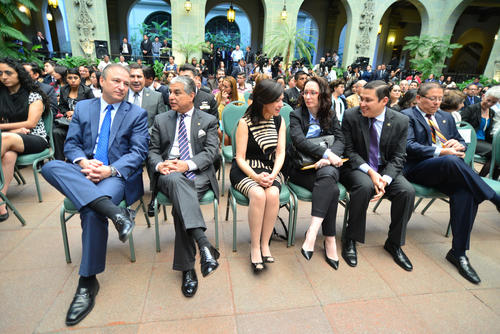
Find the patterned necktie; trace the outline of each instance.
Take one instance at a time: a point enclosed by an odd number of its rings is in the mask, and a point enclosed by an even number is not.
[[[113,106],[111,104],[107,106],[104,118],[101,127],[99,134],[97,146],[94,158],[100,161],[105,165],[109,165],[108,156],[108,147],[110,131],[111,123],[111,111],[113,110]]]
[[[134,93],[134,97],[133,104],[134,104],[140,107],[139,100],[139,93],[137,92]]]
[[[379,146],[377,133],[375,125],[376,120],[375,118],[371,118],[370,135],[369,156],[369,165],[374,171],[378,172],[378,164]]]
[[[432,115],[428,114],[426,114],[427,119],[431,129],[431,135],[432,141],[435,145],[437,141],[435,137],[439,138],[439,139],[441,146],[445,146],[444,145],[447,141],[447,140],[441,132],[437,126],[432,119]]]
[[[187,115],[185,114],[180,114],[179,117],[180,117],[178,133],[178,140],[180,156],[180,160],[189,160],[190,158],[189,147],[187,133],[184,120]],[[194,179],[196,176],[193,172],[189,171],[185,171],[184,174],[187,178],[192,179]]]

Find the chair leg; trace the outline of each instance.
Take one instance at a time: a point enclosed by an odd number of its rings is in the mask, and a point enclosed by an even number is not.
[[[221,192],[221,196],[224,196],[225,186],[225,161],[223,160],[221,164],[222,174],[222,181],[221,186],[222,184]]]
[[[42,201],[42,196],[39,181],[38,175],[38,171],[37,164],[38,166],[38,161],[35,161],[33,164],[33,171],[35,183],[36,188],[39,202],[41,203]]]
[[[15,166],[15,174],[17,174],[21,181],[21,183],[25,185],[26,183],[26,182],[23,176],[17,166]]]
[[[216,249],[219,249],[219,236],[218,215],[218,201],[215,197],[214,200],[213,204],[214,208],[214,212],[215,230],[215,235],[216,245]]]
[[[135,249],[134,244],[133,235],[134,234],[130,233],[129,238],[130,257],[131,262],[136,262]]]
[[[236,201],[234,197],[232,195],[231,197],[231,203],[233,218],[233,252],[236,252],[237,250],[236,241],[237,243],[237,214]],[[228,200],[229,202],[229,197]]]
[[[430,208],[431,205],[435,202],[436,198],[433,198],[425,207],[422,211],[421,214],[424,215],[428,208]]]
[[[231,194],[229,190],[228,191],[227,204],[226,208],[226,212],[225,221],[228,221],[229,209],[231,197]]]
[[[155,197],[154,204],[155,222],[155,235],[156,247],[156,251],[159,252],[161,251],[160,247],[159,232],[159,224],[158,217],[159,213],[158,206],[158,202],[156,198]]]
[[[445,237],[449,238],[448,237],[450,236],[451,230],[451,222],[449,222],[447,229],[447,231],[445,235]]]
[[[414,211],[416,211],[417,207],[419,206],[423,199],[424,198],[419,198],[415,204],[413,210]]]
[[[145,204],[142,197],[140,199],[140,203],[136,210],[136,212],[139,208],[140,207],[142,208],[144,215],[145,218],[147,223],[148,228],[152,227],[151,226],[150,220],[148,216]]]
[[[295,229],[294,218],[295,217],[296,205],[293,199],[293,196],[290,196],[289,203],[290,207],[289,211],[288,228],[288,234],[287,247],[291,247],[292,243],[291,239],[292,239],[293,230]]]
[[[381,202],[383,198],[380,198],[375,205],[372,211],[374,213],[375,213]]]
[[[16,171],[14,171],[14,178],[18,184],[19,185],[23,184],[22,183],[22,182],[19,176],[18,177],[18,172]]]
[[[71,259],[67,234],[66,221],[70,218],[66,219],[65,214],[66,210],[65,212],[64,204],[63,204],[60,210],[60,221],[64,248],[66,260],[67,263],[72,263]]]
[[[295,233],[296,225],[296,216],[298,208],[298,200],[296,196],[292,191],[291,194],[291,204],[293,201],[293,211],[291,206],[290,214],[292,218],[291,227],[289,222],[289,226],[288,240],[287,247],[293,246],[294,242]]]
[[[7,207],[11,209],[11,210],[15,215],[24,227],[26,224],[26,223],[24,219],[19,212],[6,196],[1,192],[0,193],[0,197],[1,197],[3,202],[7,205]]]
[[[167,221],[167,219],[166,206],[164,205],[162,205],[163,209],[164,221]]]

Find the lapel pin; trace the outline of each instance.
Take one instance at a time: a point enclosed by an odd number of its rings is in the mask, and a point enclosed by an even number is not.
[[[391,126],[391,123],[387,123],[387,126]]]
[[[197,123],[198,126],[200,126],[200,123]]]

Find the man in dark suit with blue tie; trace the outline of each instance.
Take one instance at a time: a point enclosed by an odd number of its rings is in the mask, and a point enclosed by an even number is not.
[[[181,75],[173,79],[169,86],[170,93],[169,97],[171,109],[167,112],[157,115],[152,128],[148,159],[149,169],[155,171],[152,183],[156,185],[156,189],[167,195],[172,202],[172,214],[174,218],[175,238],[173,269],[183,272],[181,291],[187,297],[193,297],[197,290],[198,281],[194,266],[196,252],[195,241],[198,246],[200,254],[201,272],[204,277],[212,273],[217,269],[219,253],[209,242],[204,232],[206,227],[198,201],[210,188],[218,198],[218,185],[213,164],[218,155],[217,118],[194,107],[194,100],[196,93],[196,86],[194,80],[186,76]]]
[[[114,224],[123,243],[127,240],[134,226],[133,212],[116,206],[125,198],[128,206],[137,200],[143,195],[142,172],[142,163],[147,155],[149,137],[147,123],[147,112],[136,105],[123,101],[128,92],[130,81],[129,69],[117,64],[113,64],[106,67],[101,76],[102,97],[82,101],[77,104],[69,128],[64,150],[68,163],[56,160],[48,163],[42,168],[42,174],[47,181],[72,201],[80,213],[82,230],[82,258],[79,272],[80,277],[76,293],[66,316],[66,324],[70,326],[78,323],[92,310],[99,287],[96,275],[104,271],[105,265],[108,230],[108,217]]]
[[[480,278],[470,264],[469,260],[465,253],[469,249],[470,235],[477,212],[479,204],[485,200],[491,200],[500,212],[500,196],[493,191],[464,161],[466,146],[465,142],[458,132],[453,118],[450,114],[439,109],[443,96],[443,90],[439,84],[434,82],[429,82],[421,85],[418,90],[416,100],[418,105],[401,112],[410,118],[409,124],[406,151],[408,155],[404,170],[405,177],[411,182],[435,188],[449,196],[450,200],[450,220],[453,236],[452,247],[445,258],[454,265],[462,276],[471,282],[476,284],[480,283]]]
[[[353,267],[357,265],[356,242],[365,242],[366,220],[366,213],[370,200],[375,201],[385,195],[391,202],[391,222],[389,228],[388,237],[383,248],[391,255],[396,263],[406,271],[411,271],[413,266],[401,247],[405,244],[406,227],[412,213],[415,194],[414,189],[402,174],[406,154],[405,150],[408,121],[407,117],[386,107],[389,100],[389,88],[385,82],[376,80],[365,85],[361,93],[361,99],[360,106],[345,112],[342,124],[345,146],[345,156],[350,159],[341,169],[340,182],[345,185],[350,194],[350,203],[348,223],[342,247],[342,255],[347,264]]]
[[[480,97],[477,96],[478,88],[478,86],[474,84],[471,84],[467,86],[467,96],[465,100],[464,101],[464,108],[470,105],[472,105],[481,102],[481,101]]]

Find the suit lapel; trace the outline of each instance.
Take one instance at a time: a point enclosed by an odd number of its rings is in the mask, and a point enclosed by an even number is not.
[[[429,125],[422,115],[420,111],[415,107],[414,106],[412,110],[414,114],[416,119],[419,121],[426,131],[427,140],[427,144],[432,145],[432,143],[431,130]]]
[[[176,132],[177,112],[173,111],[174,112],[170,113],[169,118],[165,125],[167,129],[167,133],[169,137],[170,146],[169,150],[170,152],[171,147],[173,144],[175,138]]]
[[[145,88],[143,89],[143,93],[141,105],[142,108],[148,110],[146,107],[147,107],[148,102],[150,94],[150,93],[149,89]]]
[[[393,126],[392,121],[393,115],[389,109],[386,109],[385,119],[383,125],[380,137],[379,144],[379,151],[381,152],[385,152],[387,145],[388,141],[390,140]],[[383,154],[380,155],[383,157]]]
[[[200,117],[196,109],[194,109],[191,122],[191,126],[190,141],[193,155],[195,155],[198,150],[196,149],[198,142],[198,133],[200,129],[201,126]]]
[[[436,112],[434,116],[435,116],[437,123],[437,125],[440,131],[446,139],[448,139],[450,135],[449,130],[448,132],[449,128],[447,122],[447,120],[441,115],[439,109],[438,112]]]
[[[122,102],[119,108],[114,117],[110,131],[110,136],[108,144],[108,148],[110,147],[113,142],[120,127],[125,117],[125,113],[129,110],[130,106],[126,102]]]
[[[96,98],[93,103],[93,106],[90,111],[90,119],[92,138],[92,147],[94,147],[95,143],[96,143],[99,129],[100,111],[100,99]]]
[[[365,145],[365,149],[366,157],[368,157],[369,147],[369,128],[370,124],[369,123],[369,119],[361,114],[361,111],[358,107],[359,118],[360,122],[360,126],[363,139]]]

